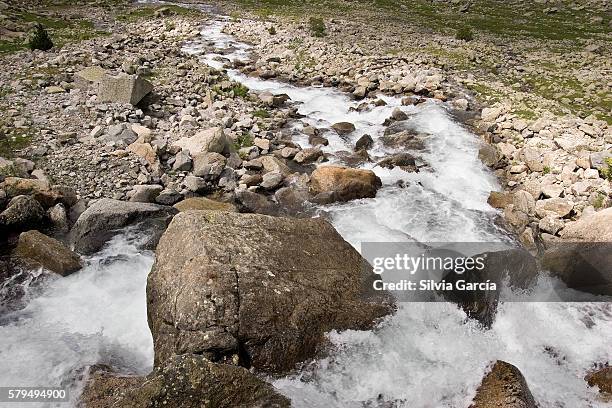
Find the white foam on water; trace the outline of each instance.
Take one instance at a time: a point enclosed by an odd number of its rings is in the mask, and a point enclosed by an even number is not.
[[[100,363],[110,365],[125,373],[146,374],[152,369],[153,346],[146,313],[146,279],[153,262],[153,252],[139,250],[136,245],[139,241],[138,235],[132,230],[123,235],[117,236],[99,253],[86,259],[87,265],[81,270],[67,277],[52,277],[43,283],[43,287],[36,289],[40,294],[32,298],[24,309],[3,316],[0,328],[0,386],[17,386],[66,387],[70,389],[71,401],[75,403],[79,393],[80,383],[79,378],[85,367]],[[23,406],[36,406],[29,403]]]

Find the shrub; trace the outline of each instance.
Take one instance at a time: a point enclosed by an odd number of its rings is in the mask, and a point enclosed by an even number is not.
[[[272,35],[276,35],[277,33],[277,32],[274,26],[270,26],[268,29],[269,34]]]
[[[253,146],[253,138],[250,133],[246,132],[241,135],[240,134],[234,142],[232,147],[234,151],[237,151],[244,147],[249,147]]]
[[[249,88],[242,84],[236,84],[231,88],[231,92],[233,92],[234,97],[239,97],[243,98],[246,97],[249,91]]]
[[[545,175],[550,173],[551,172],[551,168],[548,166],[544,166],[543,169],[543,174]]]
[[[42,25],[43,24],[37,23],[35,27],[35,30],[29,41],[29,46],[31,50],[37,50],[35,49],[46,51],[53,47],[53,43],[49,35]]]
[[[254,117],[263,118],[268,118],[270,117],[270,113],[267,110],[263,109],[259,109],[255,111],[254,110],[253,115]]]
[[[322,37],[326,35],[326,28],[323,19],[319,18],[311,17],[309,21],[310,29],[312,33],[313,36],[318,37]]]
[[[470,41],[474,39],[472,30],[468,27],[461,27],[463,28],[458,29],[455,36],[456,39],[466,41]]]
[[[606,167],[600,170],[600,171],[602,178],[607,179],[607,180],[612,182],[612,158],[606,158],[604,161],[606,165]]]

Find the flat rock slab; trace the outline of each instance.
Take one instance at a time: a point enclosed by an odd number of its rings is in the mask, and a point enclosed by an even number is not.
[[[376,277],[357,251],[340,236],[329,223],[321,219],[296,219],[224,212],[188,211],[176,215],[159,242],[156,253],[156,262],[148,279],[147,290],[149,325],[153,334],[156,365],[161,365],[175,354],[196,353],[218,361],[231,362],[269,372],[287,372],[298,363],[313,357],[326,344],[325,333],[331,330],[371,329],[377,319],[390,313],[395,309],[390,295],[384,292],[373,292],[372,285]]]

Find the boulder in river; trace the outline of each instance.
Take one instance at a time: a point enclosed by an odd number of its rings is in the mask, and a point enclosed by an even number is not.
[[[358,139],[355,145],[355,150],[358,151],[363,149],[367,150],[371,148],[374,144],[374,141],[370,135],[365,134]]]
[[[605,367],[596,371],[595,371],[588,374],[585,379],[590,387],[599,387],[599,392],[608,396],[608,397],[612,397],[612,367]]]
[[[394,311],[393,301],[387,293],[373,291],[372,286],[376,277],[357,251],[340,236],[328,222],[321,219],[298,219],[223,212],[192,211],[177,214],[159,242],[156,253],[156,262],[148,278],[147,291],[149,325],[153,336],[156,365],[161,365],[175,354],[196,353],[219,362],[231,362],[264,371],[276,373],[289,371],[297,364],[311,358],[326,345],[325,333],[331,330],[365,330],[371,328],[376,320]]]
[[[188,354],[173,357],[164,367],[159,367],[146,377],[122,376],[100,370],[92,374],[86,384],[80,399],[81,404],[87,408],[127,407],[132,408],[145,408],[155,406],[162,406],[188,408],[215,407],[256,407],[287,408],[291,406],[289,400],[275,391],[274,387],[243,368],[231,365],[217,364],[197,355]]]
[[[310,190],[315,194],[330,194],[330,201],[346,201],[363,198],[374,198],[378,189],[382,186],[382,182],[371,170],[355,169],[336,166],[321,166],[314,171],[311,176]]]
[[[153,230],[151,242],[152,246],[167,224],[168,220],[179,211],[171,207],[148,203],[128,202],[106,198],[97,201],[80,215],[71,232],[71,241],[76,251],[85,254],[90,254],[100,249],[106,241],[116,234],[118,229],[134,223],[146,221],[146,229]]]
[[[418,172],[418,168],[416,165],[415,158],[411,154],[407,153],[397,153],[382,160],[378,162],[378,165],[382,167],[392,169],[398,167],[407,172]]]
[[[61,275],[66,276],[80,269],[82,266],[79,256],[68,248],[62,243],[35,230],[31,230],[20,234],[18,243],[14,251],[16,256],[26,261],[41,265],[44,268]]]
[[[491,370],[483,379],[470,408],[537,408],[535,401],[523,376],[519,369],[511,364],[499,360],[496,361]]]
[[[340,135],[345,135],[355,131],[355,125],[349,122],[339,122],[334,124],[330,127]]]

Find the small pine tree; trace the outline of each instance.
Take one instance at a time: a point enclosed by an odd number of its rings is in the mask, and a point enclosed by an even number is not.
[[[46,51],[53,47],[53,43],[49,35],[42,25],[43,24],[37,23],[35,27],[35,30],[29,41],[29,46],[31,50],[37,50],[35,49]]]

